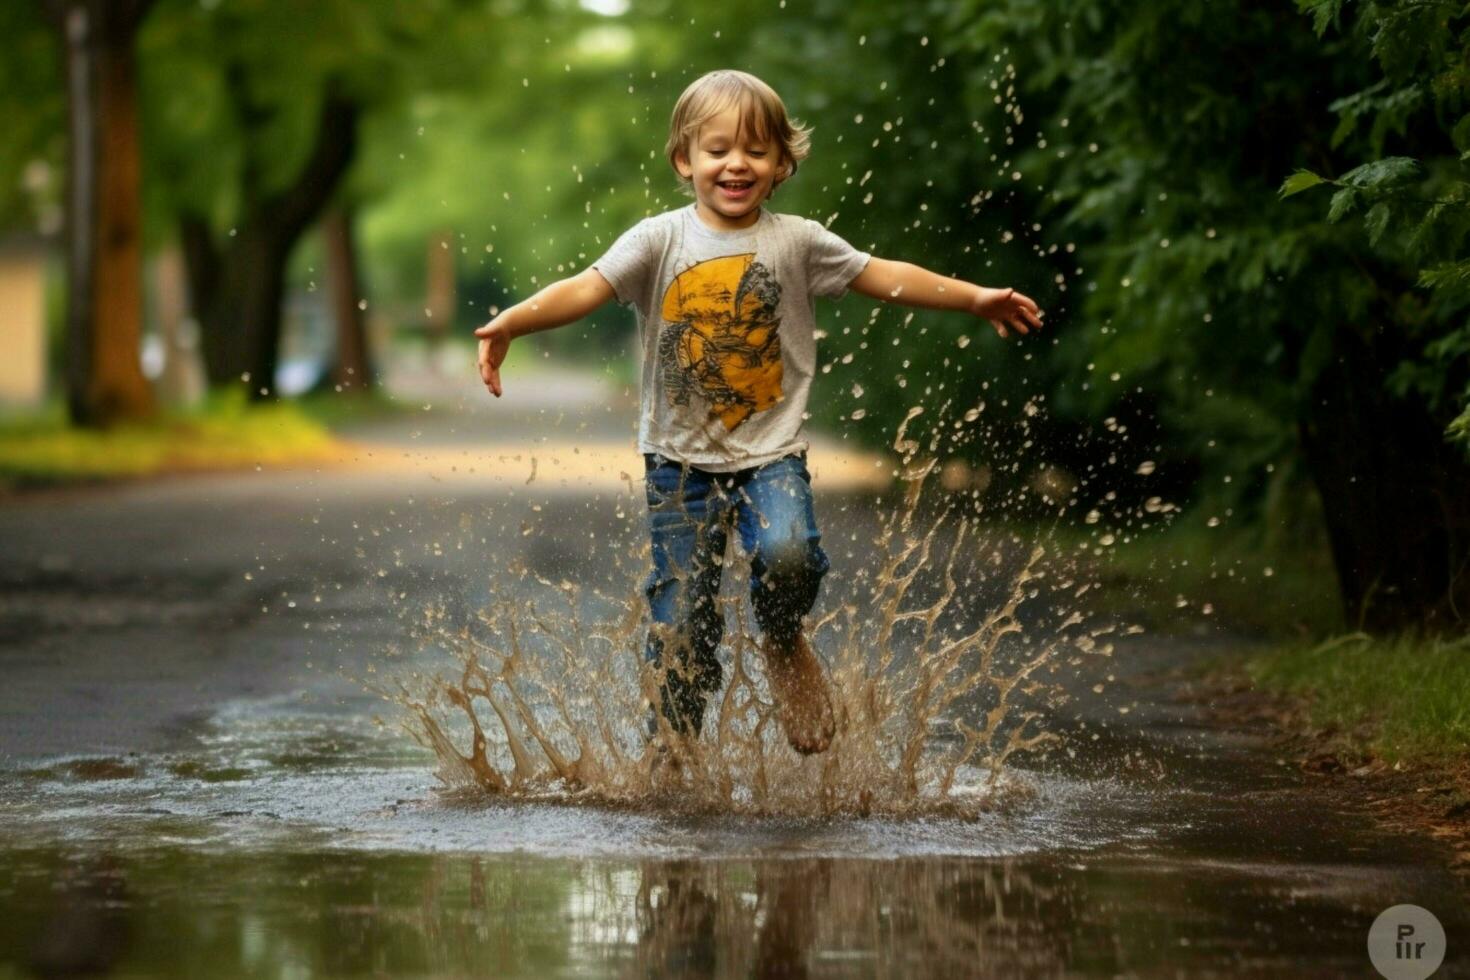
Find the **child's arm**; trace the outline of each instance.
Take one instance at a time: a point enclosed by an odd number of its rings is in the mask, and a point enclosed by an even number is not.
[[[586,316],[615,297],[614,289],[596,269],[590,268],[574,276],[550,284],[531,297],[503,311],[493,320],[474,331],[479,340],[478,363],[482,379],[491,393],[499,398],[502,394],[499,369],[505,358],[511,340],[528,334],[558,327]]]
[[[1042,328],[1042,311],[1032,299],[1010,288],[992,289],[957,279],[944,277],[913,264],[872,257],[864,269],[849,285],[852,290],[879,300],[933,309],[964,311],[988,320],[1002,338],[1008,337],[1007,326],[1023,335]]]

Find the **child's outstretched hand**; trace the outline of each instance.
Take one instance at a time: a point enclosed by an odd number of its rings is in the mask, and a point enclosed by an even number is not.
[[[971,307],[972,313],[989,321],[1001,338],[1009,337],[1008,328],[1024,335],[1034,329],[1039,331],[1042,327],[1043,314],[1036,302],[1027,296],[1010,288],[994,288],[981,287]]]
[[[503,394],[500,378],[500,367],[506,356],[511,338],[507,323],[500,317],[475,330],[475,335],[479,338],[478,349],[478,365],[482,380],[493,395],[498,398]]]

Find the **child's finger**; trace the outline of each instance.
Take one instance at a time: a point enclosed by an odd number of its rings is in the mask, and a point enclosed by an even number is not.
[[[1025,319],[1034,329],[1038,330],[1042,329],[1043,324],[1039,311],[1023,310],[1022,314]]]
[[[1001,338],[1008,338],[1008,334],[1004,326],[997,320],[992,319],[988,320]]]

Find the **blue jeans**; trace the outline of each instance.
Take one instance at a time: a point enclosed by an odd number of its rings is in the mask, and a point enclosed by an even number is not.
[[[812,609],[829,562],[819,543],[805,454],[785,457],[759,467],[728,473],[711,473],[654,455],[645,456],[653,567],[646,586],[652,622],[644,657],[653,665],[664,669],[659,708],[676,732],[700,732],[706,698],[720,687],[723,673],[716,654],[724,629],[724,614],[717,601],[730,526],[734,525],[751,560],[750,594],[756,623],[769,642],[780,644],[795,640],[804,616]]]

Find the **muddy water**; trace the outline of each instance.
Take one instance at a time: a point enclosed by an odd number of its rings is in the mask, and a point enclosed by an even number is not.
[[[567,578],[557,583],[516,563],[490,574],[492,602],[470,620],[432,604],[415,623],[421,649],[448,651],[453,669],[426,678],[419,669],[397,679],[398,699],[410,712],[408,730],[436,754],[444,786],[468,796],[568,800],[721,814],[975,816],[1037,788],[1007,769],[1011,759],[1060,744],[1043,719],[1069,693],[1059,678],[1100,680],[1115,637],[1138,630],[1094,619],[1075,604],[1095,584],[1086,570],[1049,543],[996,532],[979,494],[936,491],[939,454],[988,435],[982,404],[953,412],[947,403],[935,414],[914,406],[896,429],[890,457],[875,456],[875,463],[892,467],[894,490],[861,508],[875,529],[848,536],[864,553],[843,587],[828,588],[827,611],[812,618],[804,632],[826,663],[837,725],[831,747],[814,760],[793,753],[785,741],[757,638],[742,598],[751,567],[737,545],[716,559],[725,566],[721,616],[736,627],[724,646],[724,681],[713,694],[701,737],[678,737],[663,723],[650,740],[644,729],[666,677],[682,664],[647,665],[640,653],[649,626],[639,586],[646,575],[648,549],[595,540],[586,548],[586,564],[612,567],[622,601]],[[638,510],[638,488],[630,477],[622,509]],[[399,608],[415,620],[418,597]]]
[[[1373,830],[1360,813],[1342,812],[1248,737],[1207,732],[1155,675],[1232,648],[1232,639],[1101,635],[1112,657],[1070,646],[1036,668],[1045,684],[958,767],[952,784],[986,805],[956,809],[894,781],[891,806],[791,806],[822,798],[823,760],[792,761],[781,745],[760,743],[761,757],[786,765],[779,794],[650,801],[581,792],[547,778],[526,778],[515,792],[442,792],[440,755],[406,737],[400,705],[378,693],[406,671],[463,681],[463,649],[449,642],[499,600],[569,601],[586,622],[618,622],[627,592],[618,564],[590,565],[588,551],[634,554],[642,516],[612,481],[592,493],[561,486],[545,462],[536,481],[488,490],[461,472],[263,474],[23,501],[0,510],[0,650],[7,681],[0,698],[0,977],[89,971],[138,976],[565,976],[1367,975],[1364,935],[1382,907],[1412,901],[1438,913],[1453,944],[1443,975],[1456,975],[1467,896],[1430,846]],[[999,702],[995,685],[1051,648],[1025,637],[1087,637],[1094,630],[1040,590],[1084,585],[1053,569],[1025,585],[996,668],[918,729],[894,712],[886,765],[902,767],[904,734],[926,733],[922,788],[966,742],[956,722],[978,725]],[[892,502],[835,493],[818,499],[834,568],[826,611],[859,603]],[[966,533],[992,571],[943,607],[933,635],[969,636],[1010,601],[1035,544],[977,522]],[[890,668],[863,675],[911,692],[924,619],[918,616]],[[992,765],[1024,713],[1038,713],[1025,730],[1058,737]],[[943,575],[914,586],[911,609],[930,609],[945,592]],[[469,718],[444,709],[445,732],[463,752]],[[522,591],[506,596],[494,570],[524,569]],[[513,776],[514,754],[503,744],[486,757]],[[529,694],[526,707],[554,719],[556,704]],[[571,731],[551,739],[575,759]]]
[[[880,517],[867,562],[853,577],[853,594],[810,623],[806,634],[828,664],[837,727],[831,747],[814,760],[794,754],[782,734],[759,647],[739,592],[749,575],[748,561],[727,560],[726,617],[736,624],[722,688],[713,696],[702,738],[679,738],[666,728],[649,740],[643,725],[665,674],[678,665],[649,666],[640,655],[648,624],[636,589],[617,602],[595,593],[591,609],[578,584],[519,574],[500,578],[491,588],[500,598],[468,625],[455,624],[436,609],[423,620],[422,643],[449,650],[454,662],[450,675],[399,683],[412,734],[438,756],[440,780],[468,797],[564,799],[720,814],[970,816],[1036,790],[1033,780],[1017,778],[1006,766],[1013,757],[1057,744],[1061,737],[1042,726],[1043,711],[1066,692],[1046,678],[1063,667],[1074,676],[1102,676],[1089,660],[1108,656],[1116,623],[1097,624],[1061,605],[1076,579],[1069,571],[1052,587],[1045,548],[1033,543],[1006,566],[1003,547],[950,506],[922,513],[923,488],[933,463],[910,465],[899,505]],[[999,602],[981,612],[965,606],[981,574],[1001,584]],[[1021,606],[1029,600],[1061,616],[1032,615],[1029,629],[1021,625]],[[635,583],[643,577],[636,559],[622,573]],[[987,555],[996,566],[979,573],[976,559]]]

